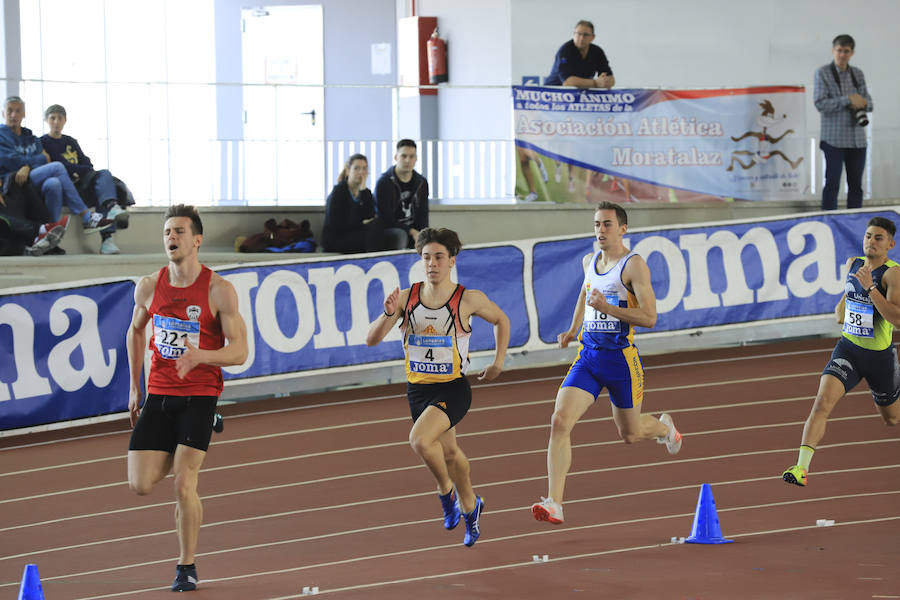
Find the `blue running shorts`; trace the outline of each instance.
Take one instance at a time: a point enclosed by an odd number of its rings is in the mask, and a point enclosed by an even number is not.
[[[582,346],[560,387],[574,387],[588,392],[597,400],[604,387],[608,389],[612,404],[621,409],[639,407],[642,402],[644,386],[644,375],[641,360],[636,347],[632,346],[619,349],[596,349]]]

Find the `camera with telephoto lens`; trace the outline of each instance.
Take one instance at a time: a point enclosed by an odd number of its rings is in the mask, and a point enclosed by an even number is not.
[[[865,109],[854,109],[851,107],[851,112],[855,121],[858,126],[863,127],[868,126],[869,122],[866,111]]]

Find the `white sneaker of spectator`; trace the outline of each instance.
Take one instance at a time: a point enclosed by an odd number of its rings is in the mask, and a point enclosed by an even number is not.
[[[115,204],[107,211],[106,218],[114,221],[116,225],[117,229],[126,229],[128,225],[129,216],[128,212],[117,204]]]
[[[107,255],[115,255],[120,254],[120,250],[111,237],[102,240],[100,248],[100,254]]]
[[[530,192],[529,194],[525,196],[522,200],[524,202],[534,202],[538,201],[539,197],[537,193],[535,192]]]
[[[111,220],[106,218],[100,213],[90,213],[83,218],[83,229],[84,233],[92,233],[102,231],[110,228],[115,223]]]

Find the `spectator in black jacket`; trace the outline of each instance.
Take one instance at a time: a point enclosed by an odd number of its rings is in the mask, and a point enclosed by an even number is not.
[[[429,226],[429,185],[426,179],[414,169],[417,159],[417,146],[412,139],[402,139],[397,144],[395,158],[396,164],[380,176],[376,184],[375,193],[378,214],[384,223],[387,249],[401,249],[414,248],[419,231]]]
[[[100,254],[119,254],[120,250],[111,237],[117,228],[125,229],[128,225],[128,214],[123,206],[119,204],[116,184],[110,171],[105,169],[95,170],[89,157],[84,153],[76,139],[62,133],[67,121],[67,115],[64,107],[58,104],[53,104],[45,110],[44,116],[49,128],[49,133],[44,135],[40,139],[43,148],[49,155],[51,161],[61,163],[87,206],[94,208],[106,218],[115,223],[101,232]]]
[[[366,181],[368,177],[368,160],[363,154],[353,154],[346,163],[338,178],[338,182],[327,198],[322,239],[324,250],[328,252],[353,253],[379,251],[384,249],[384,227],[380,218],[376,215],[374,201],[371,191],[366,188]]]

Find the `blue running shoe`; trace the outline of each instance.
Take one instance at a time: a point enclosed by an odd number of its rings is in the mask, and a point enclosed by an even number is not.
[[[463,517],[465,521],[466,531],[464,539],[464,545],[470,547],[474,545],[481,535],[480,526],[480,516],[484,509],[484,502],[482,497],[476,495],[476,506],[470,513],[464,513]]]
[[[195,566],[190,566],[178,565],[176,568],[176,577],[172,585],[171,590],[175,592],[191,591],[196,590],[199,583],[197,572]]]
[[[444,515],[444,525],[445,529],[450,530],[454,529],[458,524],[462,515],[458,499],[454,488],[445,495],[439,495]]]

